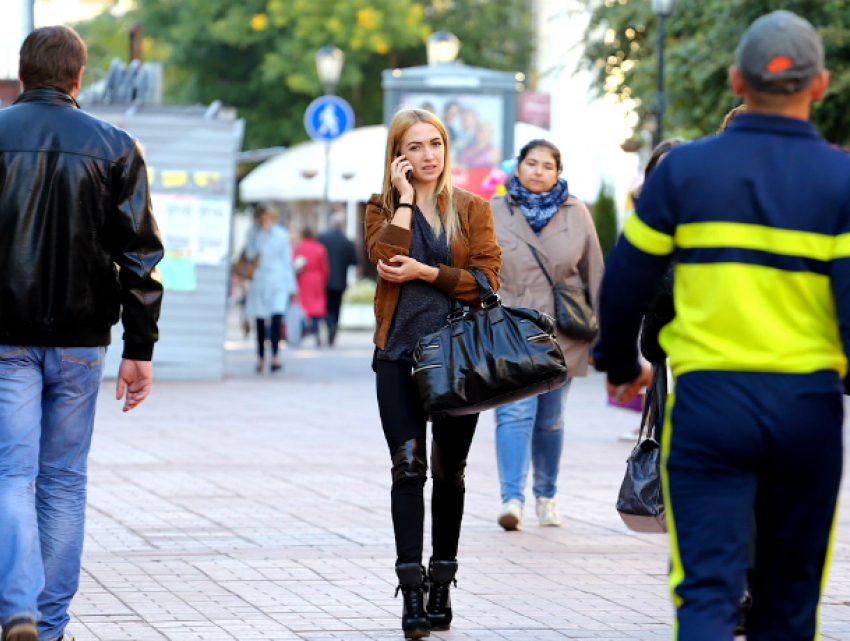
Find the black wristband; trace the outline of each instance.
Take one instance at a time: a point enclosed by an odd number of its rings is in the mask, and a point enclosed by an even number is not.
[[[412,204],[408,203],[398,203],[400,204],[396,205],[396,210],[397,210],[402,207],[407,207],[414,211],[414,207]]]

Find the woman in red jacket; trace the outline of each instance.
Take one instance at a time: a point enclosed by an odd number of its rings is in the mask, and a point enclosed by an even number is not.
[[[327,252],[324,246],[317,241],[311,228],[305,228],[302,233],[302,239],[294,253],[294,261],[298,275],[299,301],[305,316],[309,321],[310,330],[315,334],[317,347],[321,345],[319,330],[320,320],[326,316],[326,284],[329,277],[330,270]]]

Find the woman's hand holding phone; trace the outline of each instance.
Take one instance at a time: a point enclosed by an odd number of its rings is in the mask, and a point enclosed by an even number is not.
[[[415,192],[411,183],[412,173],[412,165],[403,154],[398,153],[391,165],[391,180],[394,186],[399,192],[401,198],[409,197],[412,203]]]

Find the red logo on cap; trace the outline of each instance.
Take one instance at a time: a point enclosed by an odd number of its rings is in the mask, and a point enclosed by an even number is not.
[[[774,57],[767,66],[767,71],[772,74],[776,74],[793,67],[793,61],[788,57],[783,56],[783,57]]]

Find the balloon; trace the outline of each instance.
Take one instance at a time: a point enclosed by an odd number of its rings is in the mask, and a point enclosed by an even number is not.
[[[482,184],[481,192],[481,196],[486,199],[490,199],[493,195],[495,193],[495,189],[491,187],[486,187]]]
[[[495,189],[495,193],[500,196],[502,196],[506,194],[507,193],[507,189],[504,184],[499,184]]]
[[[507,177],[506,173],[500,169],[497,169],[490,172],[490,177],[494,180],[499,183],[503,183]]]
[[[501,165],[501,168],[507,176],[514,172],[517,163],[516,158],[510,158],[503,161]]]
[[[490,174],[481,182],[481,195],[486,198],[490,198],[497,189],[497,183],[491,179]]]

